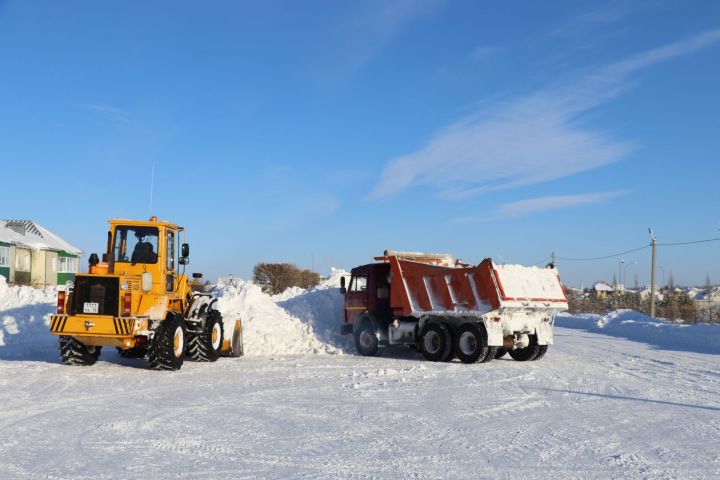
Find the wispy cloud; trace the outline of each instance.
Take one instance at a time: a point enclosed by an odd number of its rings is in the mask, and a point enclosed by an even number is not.
[[[569,208],[585,205],[599,204],[626,194],[626,191],[614,191],[612,192],[602,192],[572,195],[555,196],[551,196],[529,199],[503,204],[488,214],[480,216],[461,217],[456,219],[457,222],[466,223],[475,223],[488,221],[510,219],[517,218],[544,211]]]
[[[131,123],[130,119],[131,117],[129,112],[113,106],[102,104],[82,104],[79,106],[107,120],[127,125]]]
[[[635,55],[596,71],[576,83],[560,88],[541,90],[516,100],[483,108],[471,116],[438,132],[422,150],[390,160],[383,170],[379,180],[367,198],[373,200],[389,197],[415,186],[428,185],[437,189],[446,198],[464,198],[481,193],[530,185],[564,177],[613,163],[625,158],[635,147],[632,143],[613,139],[607,133],[589,128],[580,121],[582,114],[610,100],[627,89],[629,75],[661,62],[685,55],[720,41],[720,28],[681,41]]]
[[[484,61],[489,58],[496,54],[502,50],[502,48],[497,46],[493,46],[483,45],[484,46],[479,46],[472,50],[470,54],[470,59],[476,62]]]

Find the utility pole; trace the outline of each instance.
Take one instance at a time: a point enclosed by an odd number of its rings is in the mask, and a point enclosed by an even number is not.
[[[551,253],[551,262],[554,268],[555,266],[556,268],[556,256],[554,251],[552,252]]]
[[[650,296],[651,294],[650,305],[650,316],[655,318],[655,294],[656,272],[656,239],[653,233],[651,228],[648,229],[651,239],[652,252],[651,273],[651,289]]]

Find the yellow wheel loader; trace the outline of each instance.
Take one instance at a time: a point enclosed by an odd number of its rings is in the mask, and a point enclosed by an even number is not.
[[[197,289],[200,274],[195,274],[190,282],[184,272],[189,260],[189,245],[180,239],[185,230],[177,225],[151,217],[149,221],[111,220],[107,240],[107,248],[100,261],[96,253],[89,256],[89,274],[77,274],[74,282],[58,293],[57,314],[51,317],[50,332],[58,336],[62,362],[69,365],[92,365],[97,361],[102,347],[116,347],[123,357],[146,358],[153,369],[178,370],[186,356],[193,360],[213,362],[221,355],[237,357],[243,355],[242,320],[224,320],[216,307],[216,298]]]

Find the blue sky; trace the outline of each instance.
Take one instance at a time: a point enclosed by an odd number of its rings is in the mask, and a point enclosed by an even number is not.
[[[213,276],[231,273],[247,277],[257,261],[288,261],[325,272],[332,266],[351,268],[388,249],[450,252],[473,263],[491,255],[496,261],[531,264],[544,261],[553,250],[561,257],[598,257],[648,244],[647,226],[652,226],[660,243],[719,237],[720,65],[720,3],[713,1],[495,2],[420,0],[280,2],[264,1],[42,2],[0,1],[0,106],[0,159],[6,179],[2,218],[32,218],[89,253],[103,249],[107,219],[158,216],[186,226],[192,248],[191,270]],[[658,249],[658,265],[678,283],[720,282],[720,242]],[[562,278],[572,285],[606,279],[618,272],[619,258],[587,262],[559,261]],[[627,284],[649,282],[649,249],[625,255]],[[155,178],[152,209],[149,185],[154,164]]]

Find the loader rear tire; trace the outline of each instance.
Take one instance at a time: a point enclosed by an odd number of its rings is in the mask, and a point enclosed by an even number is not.
[[[424,357],[430,361],[445,361],[452,355],[453,347],[452,336],[450,330],[443,324],[435,322],[430,322],[424,328],[420,340],[420,350]]]
[[[81,343],[70,336],[59,336],[59,347],[62,361],[65,365],[84,366],[89,366],[95,364],[100,355],[102,347],[88,346]]]
[[[204,362],[214,362],[220,357],[224,335],[224,330],[221,313],[216,310],[210,310],[206,318],[204,327],[202,332],[198,333],[188,333],[187,349],[186,353],[193,361]]]
[[[164,321],[160,323],[149,346],[148,353],[148,360],[151,368],[157,370],[179,370],[183,363],[185,348],[186,329],[183,318],[171,312]]]
[[[355,345],[358,352],[359,353],[364,356],[375,356],[379,347],[379,341],[372,323],[369,319],[365,318],[363,319],[358,319],[359,324],[354,330]]]
[[[475,363],[484,359],[488,354],[487,336],[483,326],[472,323],[466,323],[457,328],[455,343],[455,353],[462,363],[470,364]]]
[[[527,347],[519,349],[514,349],[509,351],[510,356],[514,359],[518,361],[531,361],[536,359],[540,353],[540,345],[538,345],[536,335],[529,335],[529,344]]]

